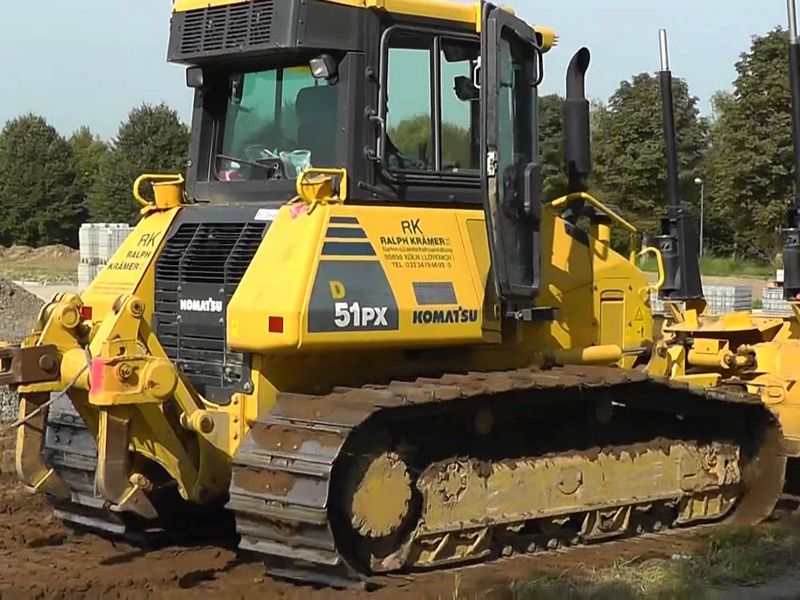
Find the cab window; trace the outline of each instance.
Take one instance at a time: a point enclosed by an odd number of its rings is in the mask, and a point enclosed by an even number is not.
[[[293,179],[304,166],[335,167],[337,100],[337,89],[327,81],[314,78],[308,65],[236,74],[230,77],[228,98],[220,150],[217,159],[217,179],[224,181],[256,179],[269,179],[282,169],[282,175]]]
[[[388,36],[386,51],[385,95],[386,131],[383,155],[385,165],[388,171],[425,174],[440,174],[477,176],[479,172],[479,91],[474,82],[480,51],[478,41],[445,37],[412,30],[397,29]]]

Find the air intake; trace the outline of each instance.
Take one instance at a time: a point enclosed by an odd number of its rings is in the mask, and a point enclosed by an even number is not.
[[[271,40],[275,7],[275,0],[253,0],[245,3],[203,8],[183,13],[183,22],[177,33],[180,37],[175,58],[186,58],[233,51],[238,51],[269,44]]]

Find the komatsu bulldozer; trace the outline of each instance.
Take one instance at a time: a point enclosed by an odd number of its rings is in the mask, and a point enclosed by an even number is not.
[[[583,86],[590,58],[586,48],[576,53],[567,72],[566,165],[571,194],[552,203],[543,202],[537,126],[538,90],[555,33],[486,2],[470,5],[443,0],[175,0],[168,58],[187,67],[187,84],[195,91],[188,176],[144,176],[133,186],[143,214],[135,231],[83,294],[58,296],[44,308],[32,335],[21,346],[2,349],[2,381],[21,393],[16,470],[26,486],[51,498],[58,517],[78,526],[135,538],[215,531],[233,519],[241,548],[261,554],[276,576],[346,586],[382,573],[431,569],[710,522],[755,523],[770,514],[781,492],[786,461],[780,424],[758,395],[730,380],[698,387],[680,367],[687,345],[654,344],[648,280],[635,264],[642,251],[656,255],[664,291],[677,304],[690,250],[680,203],[672,202],[659,247],[639,251],[636,229],[585,191],[590,170],[589,109]],[[611,248],[612,228],[631,234],[631,254],[625,257]]]

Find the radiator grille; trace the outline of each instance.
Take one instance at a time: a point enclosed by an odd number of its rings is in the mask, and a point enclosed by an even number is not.
[[[245,358],[242,354],[230,352],[227,346],[227,307],[252,260],[266,231],[268,223],[182,223],[166,243],[156,266],[155,321],[156,333],[167,354],[207,399],[217,401],[229,401],[230,392],[240,388],[250,378],[245,369]],[[181,300],[198,302],[211,301],[188,311],[182,305]]]

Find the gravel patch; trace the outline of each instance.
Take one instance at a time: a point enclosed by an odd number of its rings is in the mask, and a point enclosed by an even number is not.
[[[44,303],[41,299],[6,279],[0,279],[0,341],[13,343],[17,343],[31,333],[41,308]],[[6,422],[13,421],[17,414],[17,395],[6,387],[0,387],[0,422]]]
[[[13,422],[17,417],[17,395],[6,386],[2,386],[0,389],[0,424]]]

